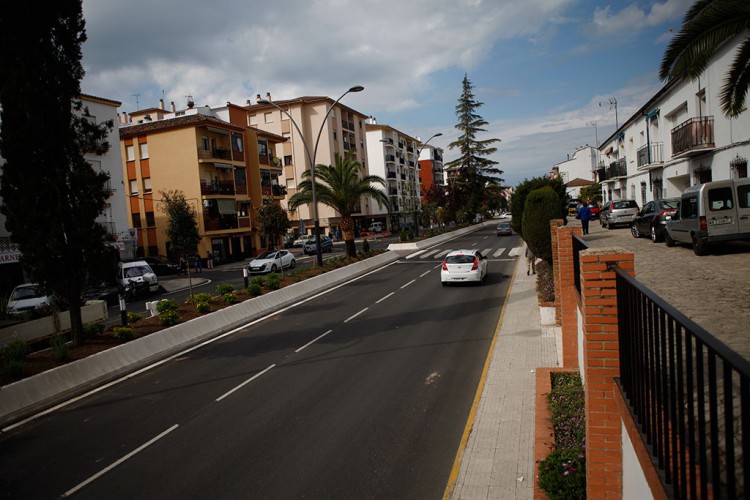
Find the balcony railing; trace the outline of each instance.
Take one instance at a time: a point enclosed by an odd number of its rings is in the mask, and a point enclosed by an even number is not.
[[[237,229],[239,226],[237,215],[220,215],[217,217],[211,217],[204,214],[203,218],[205,230],[208,231],[214,231],[230,229]]]
[[[713,116],[691,118],[671,130],[672,154],[674,156],[695,151],[701,151],[714,148],[714,120]]]
[[[201,194],[207,195],[214,194],[235,194],[234,181],[222,181],[206,182],[208,181],[200,181],[201,190]]]
[[[643,146],[637,150],[637,165],[639,169],[650,165],[663,163],[663,143],[659,142],[657,143],[653,143]]]
[[[262,186],[262,194],[265,196],[274,196],[278,197],[285,196],[287,192],[285,186],[273,185],[271,186]]]
[[[233,160],[236,161],[244,161],[244,152],[236,151],[229,149],[216,147],[207,149],[201,148],[197,149],[198,158],[202,160],[209,159]]]
[[[395,162],[395,155],[388,154],[390,155],[385,155],[385,161],[388,162]]]
[[[387,178],[390,179],[395,179],[397,178],[397,174],[394,172],[387,172]]]
[[[627,176],[626,158],[623,157],[615,161],[610,163],[606,170],[606,175],[607,179],[614,179],[612,178]]]

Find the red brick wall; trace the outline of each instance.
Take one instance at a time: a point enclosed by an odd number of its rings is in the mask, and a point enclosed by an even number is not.
[[[603,498],[622,498],[622,472],[621,419],[616,402],[614,378],[619,376],[619,349],[615,279],[615,273],[610,266],[615,265],[634,276],[634,255],[618,248],[585,250],[580,253],[581,269],[582,304],[585,312],[584,325],[583,367],[586,392],[586,435],[587,499]]]
[[[578,306],[579,302],[578,293],[575,287],[572,238],[573,234],[581,235],[583,230],[579,227],[561,226],[556,229],[556,239],[558,243],[557,258],[555,273],[558,278],[555,295],[560,297],[561,303],[560,316],[558,317],[562,332],[562,358],[564,367],[578,367]]]

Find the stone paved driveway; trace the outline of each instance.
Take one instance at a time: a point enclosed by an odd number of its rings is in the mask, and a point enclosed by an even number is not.
[[[750,361],[750,242],[737,242],[713,249],[709,255],[697,257],[689,246],[666,247],[664,243],[653,243],[648,238],[633,238],[629,228],[603,229],[597,221],[591,221],[589,234],[582,238],[592,247],[621,247],[635,254],[636,278],[647,287],[658,294],[673,306],[741,355]],[[570,226],[580,225],[580,221],[570,218],[568,222]]]

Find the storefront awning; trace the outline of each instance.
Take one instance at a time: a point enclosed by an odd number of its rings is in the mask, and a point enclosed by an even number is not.
[[[236,214],[235,199],[217,199],[218,210],[221,215],[231,215]]]

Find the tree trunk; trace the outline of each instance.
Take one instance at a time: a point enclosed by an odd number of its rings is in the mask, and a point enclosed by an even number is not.
[[[71,326],[71,339],[73,347],[81,345],[84,341],[82,316],[81,315],[81,310],[80,299],[78,300],[70,300],[69,311]]]
[[[340,228],[342,232],[345,243],[346,256],[350,257],[356,257],[356,249],[354,239],[354,221],[350,216],[346,216],[341,219]]]

